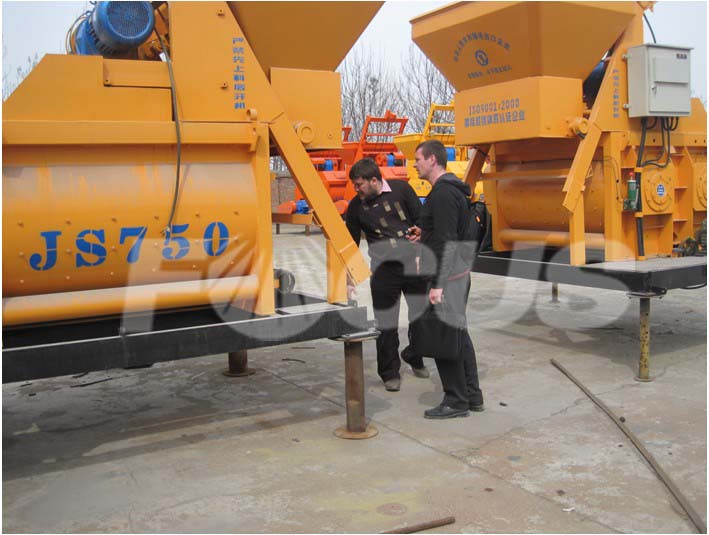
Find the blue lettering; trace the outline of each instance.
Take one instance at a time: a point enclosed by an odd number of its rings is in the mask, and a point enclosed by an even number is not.
[[[139,260],[140,250],[142,243],[147,231],[147,227],[126,227],[121,229],[119,240],[119,244],[123,244],[128,237],[136,237],[137,239],[129,251],[127,258],[127,262],[130,264],[135,263]]]
[[[203,236],[204,240],[203,244],[205,252],[210,256],[219,256],[224,252],[228,244],[229,232],[225,224],[221,222],[211,222],[206,228]],[[214,238],[215,229],[218,229],[217,248],[215,252],[214,245],[215,240]]]
[[[29,262],[32,269],[39,271],[43,271],[51,269],[56,264],[57,256],[57,238],[61,235],[61,231],[46,231],[39,234],[45,239],[46,257],[46,261],[44,266],[40,266],[42,259],[41,254],[37,253],[31,255]]]
[[[188,228],[190,224],[185,224],[183,225],[172,225],[170,229],[166,229],[165,238],[165,247],[163,248],[162,255],[166,260],[176,260],[182,258],[188,254],[190,246],[189,242],[185,237],[175,235],[185,232]],[[173,244],[177,246],[177,251],[173,250],[172,245]]]
[[[80,253],[76,253],[76,267],[90,267],[102,264],[106,258],[106,250],[103,245],[105,242],[105,235],[104,230],[95,230],[87,229],[82,231],[77,235],[76,242],[76,246],[78,250],[84,253],[96,256],[97,258],[94,262],[90,262]],[[87,241],[84,238],[92,235],[95,236],[99,242],[98,244]]]

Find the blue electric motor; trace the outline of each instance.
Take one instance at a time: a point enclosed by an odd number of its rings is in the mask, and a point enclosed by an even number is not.
[[[306,200],[303,199],[296,202],[296,206],[295,213],[298,214],[306,214],[310,213],[310,208]]]
[[[153,31],[155,23],[155,19],[151,3],[146,1],[99,1],[90,14],[81,24],[76,33],[76,52],[81,55],[100,55],[109,57],[126,52],[139,46],[148,38]]]

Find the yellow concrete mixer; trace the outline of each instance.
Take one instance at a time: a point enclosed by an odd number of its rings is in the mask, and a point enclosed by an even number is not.
[[[654,2],[541,2],[470,2],[453,4],[411,20],[413,40],[455,88],[455,143],[477,148],[464,177],[472,189],[481,180],[492,227],[492,251],[478,253],[473,271],[552,282],[567,284],[622,290],[640,301],[640,360],[638,380],[649,380],[649,300],[674,288],[696,288],[706,286],[706,111],[699,100],[690,98],[690,48],[643,42],[643,14]]]
[[[652,44],[643,45],[642,17],[646,2],[476,2],[455,4],[412,20],[414,40],[457,90],[455,101],[456,143],[481,148],[476,164],[469,169],[466,181],[483,180],[485,199],[493,220],[493,245],[496,252],[541,245],[570,248],[572,265],[585,265],[587,249],[601,250],[605,262],[667,256],[685,239],[694,237],[706,215],[706,112],[698,99],[690,99],[689,49]],[[491,158],[490,170],[481,174],[484,153]]]
[[[322,223],[337,255],[357,281],[369,273],[307,158],[304,148],[335,148],[340,146],[340,76],[333,71],[377,10],[380,4],[324,4],[318,8],[330,20],[339,20],[336,29],[326,24],[311,26],[312,9],[303,3],[220,3],[178,2],[155,9],[148,3],[101,3],[70,41],[75,49],[96,53],[87,37],[100,32],[103,12],[110,30],[121,14],[142,25],[155,18],[139,48],[126,52],[45,56],[3,106],[3,322],[5,326],[231,301],[262,315],[274,313],[269,171],[270,140],[277,144]],[[159,61],[164,48],[172,62]]]
[[[352,335],[364,330],[366,309],[347,305],[346,275],[359,282],[369,277],[368,267],[341,220],[307,154],[307,150],[341,148],[340,77],[334,70],[381,6],[381,2],[184,2],[99,2],[77,20],[67,36],[68,55],[46,55],[3,105],[3,380],[8,381],[240,350],[298,340]],[[269,156],[280,153],[322,225],[327,241],[328,301],[274,291],[274,287],[292,286],[292,281],[273,270]],[[152,317],[140,334],[126,331],[125,319],[134,315]],[[361,369],[346,374],[361,386]],[[362,431],[363,405],[356,429]]]

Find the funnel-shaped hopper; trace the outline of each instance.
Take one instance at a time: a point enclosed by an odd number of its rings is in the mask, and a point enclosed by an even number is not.
[[[415,42],[458,91],[534,76],[551,76],[584,79],[623,32],[633,16],[642,9],[634,2],[471,2],[454,4],[421,16],[412,20],[412,37]]]
[[[265,2],[248,1],[244,2],[229,2],[229,6],[265,72],[272,67],[334,71],[380,8],[383,2],[297,2],[286,1]]]

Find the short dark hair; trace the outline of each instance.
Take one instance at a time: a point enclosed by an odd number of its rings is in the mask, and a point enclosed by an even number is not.
[[[382,176],[379,167],[373,159],[369,158],[363,158],[358,161],[350,168],[349,175],[350,180],[354,180],[358,178],[362,178],[370,180],[375,177],[380,181],[382,181]]]
[[[447,152],[445,147],[439,140],[431,139],[421,143],[416,147],[416,151],[421,150],[424,158],[428,159],[433,154],[438,164],[445,169],[447,164]]]

